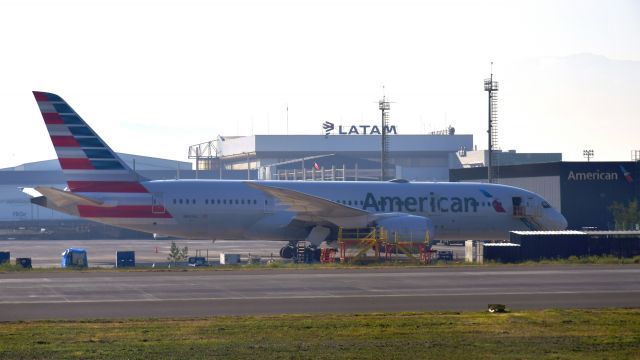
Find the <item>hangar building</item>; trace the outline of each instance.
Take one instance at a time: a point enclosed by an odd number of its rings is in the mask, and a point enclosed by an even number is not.
[[[626,204],[633,199],[640,199],[640,162],[558,162],[534,164],[524,164],[498,167],[499,176],[495,182],[522,188],[538,193],[542,196],[553,206],[561,211],[568,221],[569,229],[595,228],[599,230],[612,230],[616,228],[610,209],[611,205],[615,202]],[[486,182],[487,174],[487,167],[476,167],[450,170],[450,181],[463,181]]]
[[[53,159],[25,164],[8,168],[0,169],[0,238],[19,238],[25,236],[33,238],[41,230],[48,232],[47,238],[55,238],[59,236],[73,237],[79,233],[86,232],[91,232],[95,237],[102,233],[112,237],[149,237],[149,235],[112,227],[87,221],[35,205],[30,203],[30,197],[20,191],[19,187],[50,186],[62,189],[67,186],[57,159]],[[192,178],[196,176],[191,163],[143,156],[119,153],[118,155],[130,166],[143,176],[152,179],[159,179]]]

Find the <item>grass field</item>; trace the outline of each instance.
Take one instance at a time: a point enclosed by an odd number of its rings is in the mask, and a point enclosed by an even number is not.
[[[415,359],[434,358],[469,359],[640,359],[640,308],[633,309],[565,310],[526,311],[501,314],[470,312],[461,313],[447,312],[346,315],[310,315],[223,317],[195,319],[178,319],[59,321],[18,322],[0,323],[0,359],[47,359],[53,358],[94,359],[218,358],[223,359],[249,358],[254,359],[288,358],[353,359]]]

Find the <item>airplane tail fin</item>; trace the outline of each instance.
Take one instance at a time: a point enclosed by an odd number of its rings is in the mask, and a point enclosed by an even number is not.
[[[98,192],[125,192],[132,193],[149,192],[139,181],[139,177],[87,124],[60,96],[50,93],[34,91],[34,95],[41,112],[70,191],[83,193]]]

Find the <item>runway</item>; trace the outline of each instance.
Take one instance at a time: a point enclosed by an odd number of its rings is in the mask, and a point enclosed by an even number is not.
[[[640,307],[640,265],[611,266],[586,265],[582,266],[520,266],[309,270],[259,270],[152,272],[29,272],[0,274],[0,320],[171,317],[189,317],[226,315],[357,312],[422,311],[435,310],[484,310],[488,303],[502,303],[513,309],[616,307]]]

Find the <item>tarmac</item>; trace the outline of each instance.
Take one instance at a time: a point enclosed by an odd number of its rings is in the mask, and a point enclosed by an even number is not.
[[[167,259],[172,240],[1,240],[0,245],[0,251],[10,251],[12,262],[18,257],[27,257],[32,259],[32,267],[37,268],[60,268],[61,254],[66,248],[82,248],[87,251],[89,266],[94,267],[111,268],[115,267],[117,251],[135,251],[136,265],[141,266],[167,267],[169,263]],[[190,256],[198,255],[209,258],[210,262],[214,263],[218,261],[220,253],[240,254],[244,262],[250,257],[259,257],[264,261],[272,259],[280,259],[279,254],[280,248],[286,245],[287,241],[236,241],[220,240],[213,242],[209,240],[174,240],[179,248],[188,247]],[[464,246],[436,246],[435,249],[442,250],[450,250],[454,252],[454,257],[460,259],[464,258]]]
[[[27,257],[32,259],[32,267],[37,268],[61,267],[61,253],[67,248],[82,248],[87,251],[89,266],[112,268],[116,265],[116,251],[135,251],[136,264],[142,266],[149,266],[154,265],[167,267],[169,251],[172,240],[134,240],[0,240],[0,251],[10,251],[12,261],[19,257]],[[174,240],[179,248],[188,247],[190,256],[198,254],[205,257],[209,256],[210,260],[217,261],[220,253],[228,253],[241,254],[244,261],[249,256],[259,256],[265,259],[274,258],[279,258],[279,249],[288,242],[272,241],[232,241],[220,240],[215,242],[208,240]]]
[[[486,310],[489,303],[506,304],[511,310],[528,309],[565,308],[640,307],[640,265],[604,265],[554,266],[538,265],[534,266],[450,267],[414,267],[408,268],[303,270],[297,269],[205,271],[149,271],[135,272],[87,271],[49,272],[45,271],[0,273],[0,321],[52,319],[137,318],[162,317],[195,317],[225,315],[286,314],[301,313],[347,313],[446,310]]]

